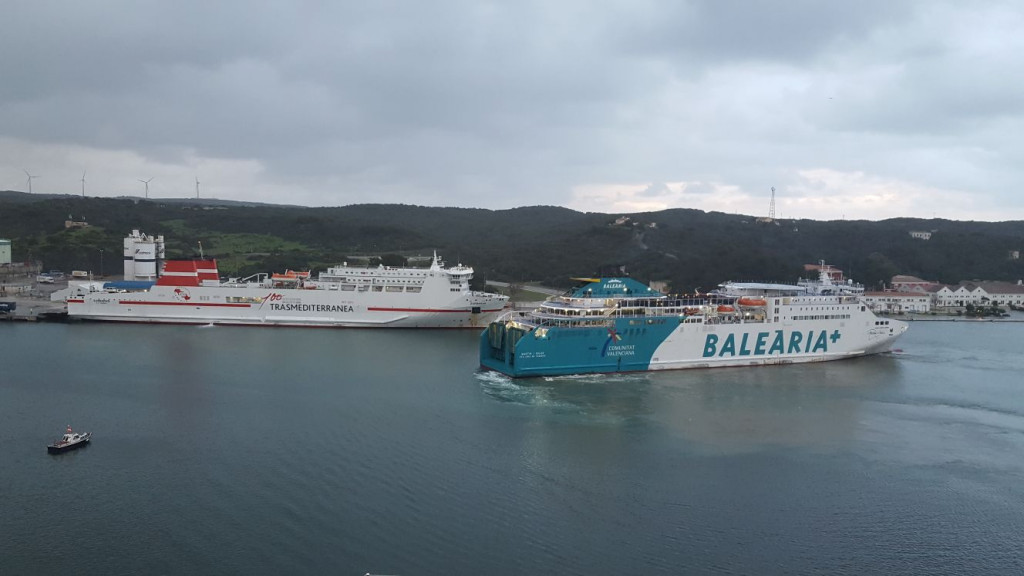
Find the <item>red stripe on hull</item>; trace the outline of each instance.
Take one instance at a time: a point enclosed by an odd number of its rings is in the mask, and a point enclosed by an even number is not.
[[[465,313],[470,312],[470,310],[464,309],[424,309],[402,308],[392,308],[368,307],[366,311],[385,312],[408,312],[431,313]],[[497,312],[503,309],[501,307],[497,309],[481,309],[481,313]]]
[[[115,317],[100,319],[88,317],[73,317],[74,321],[91,322],[107,322],[123,324],[173,325],[192,326],[204,326],[212,324],[219,326],[235,328],[293,328],[335,330],[462,330],[482,330],[483,326],[387,326],[349,325],[343,326],[324,324],[302,324],[233,322],[220,319],[202,320],[162,320],[142,318],[138,319],[117,318]]]
[[[128,301],[122,300],[117,303],[124,305],[131,305],[162,306],[183,306],[206,307],[222,307],[245,308],[251,307],[251,304],[239,303],[202,303],[180,302],[167,302],[145,301]]]

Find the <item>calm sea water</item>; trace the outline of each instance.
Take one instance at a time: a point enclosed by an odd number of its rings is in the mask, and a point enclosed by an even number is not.
[[[515,381],[478,370],[474,333],[105,325],[0,324],[0,574],[539,574],[1024,574],[1024,324],[920,322],[898,344],[903,353],[817,365]],[[69,424],[95,435],[91,447],[52,457],[44,447]]]

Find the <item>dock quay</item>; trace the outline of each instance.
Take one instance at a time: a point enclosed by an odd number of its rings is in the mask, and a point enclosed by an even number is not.
[[[52,302],[29,298],[8,298],[0,300],[0,304],[13,302],[14,306],[9,311],[5,311],[6,306],[0,306],[0,321],[43,322],[61,322],[66,320],[67,314],[65,306],[61,303]]]
[[[66,305],[62,302],[55,302],[50,299],[50,295],[53,291],[62,287],[39,286],[30,291],[19,291],[5,290],[0,296],[0,321],[43,322],[63,322],[67,319]]]

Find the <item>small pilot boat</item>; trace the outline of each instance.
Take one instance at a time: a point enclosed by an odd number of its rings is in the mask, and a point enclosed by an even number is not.
[[[47,446],[48,453],[60,453],[78,448],[84,446],[90,442],[91,438],[91,433],[75,433],[69,424],[65,433],[62,438]]]

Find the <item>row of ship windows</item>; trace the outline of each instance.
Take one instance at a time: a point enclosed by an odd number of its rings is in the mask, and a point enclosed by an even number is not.
[[[846,314],[834,314],[832,315],[808,315],[794,316],[791,318],[795,321],[802,320],[823,320],[846,319],[850,319],[852,315]]]
[[[385,282],[395,284],[411,284],[422,285],[424,281],[420,280],[385,279],[373,278],[363,278],[365,279],[356,278],[340,277],[324,275],[321,279],[326,282],[333,282],[344,281],[361,284],[368,284],[376,282]]]
[[[365,270],[352,270],[350,269],[338,275],[359,276],[368,276],[372,277],[387,276],[392,276],[396,274],[388,274],[389,270],[379,271],[379,269]],[[402,275],[417,277],[415,276],[425,277],[429,274],[425,273],[412,273],[402,272]],[[341,270],[346,270],[343,266]]]
[[[405,286],[389,285],[385,286],[377,285],[370,286],[366,285],[361,285],[357,286],[349,284],[341,284],[338,289],[341,291],[352,291],[365,292],[369,291],[378,292],[388,292],[392,293],[401,292],[407,292],[416,293],[421,292],[422,287],[418,286]]]
[[[602,309],[591,309],[587,310],[554,308],[545,307],[543,311],[548,314],[567,316],[603,316],[606,311]]]
[[[415,286],[366,286],[342,285],[338,288],[342,291],[351,291],[366,292],[371,291],[376,292],[399,293],[403,292],[408,293],[420,293],[423,287]],[[258,304],[263,302],[264,298],[260,297],[242,296],[229,296],[224,299],[228,303],[237,303]]]

